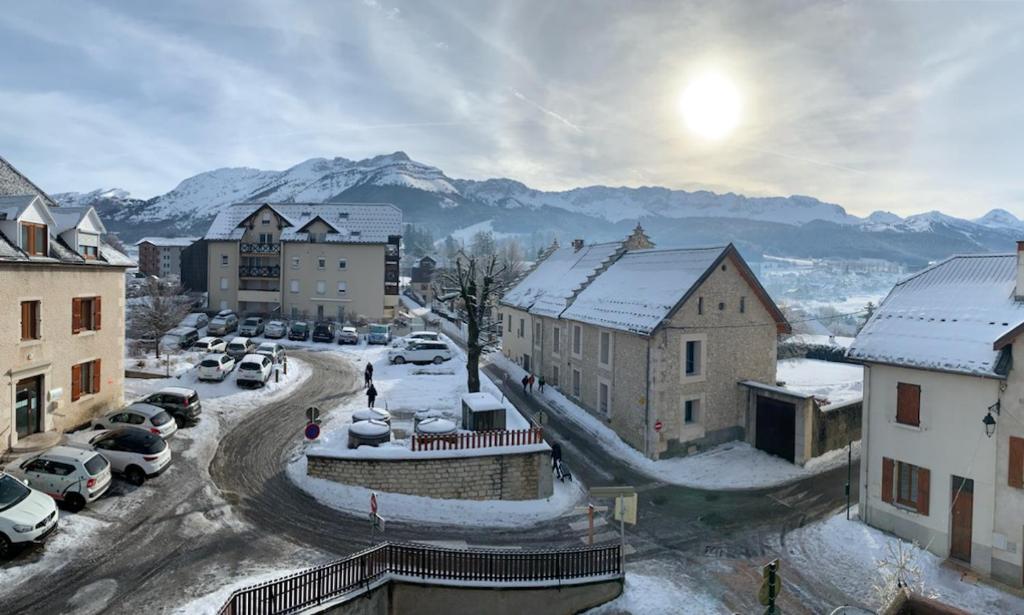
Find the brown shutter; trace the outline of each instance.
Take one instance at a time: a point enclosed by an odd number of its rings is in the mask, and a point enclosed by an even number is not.
[[[72,333],[76,334],[81,331],[82,313],[82,306],[81,299],[77,298],[72,298]]]
[[[1011,436],[1009,439],[1008,486],[1018,488],[1024,488],[1024,439]]]
[[[77,401],[81,396],[81,365],[73,365],[71,372],[72,383],[71,384],[71,401]]]
[[[893,487],[894,463],[892,459],[888,458],[883,458],[882,462],[882,501],[886,503],[893,503]]]
[[[93,299],[93,320],[94,330],[101,330],[101,297],[98,296]]]
[[[31,310],[31,304],[28,302],[21,302],[21,339],[24,340],[31,339],[31,324],[30,320]]]
[[[916,426],[920,426],[920,386],[906,383],[898,383],[897,388],[897,422],[904,424]]]
[[[91,393],[97,393],[100,391],[101,381],[101,359],[97,359],[93,361],[92,370],[92,386]]]
[[[930,485],[930,470],[918,467],[918,491],[917,512],[925,516],[929,515]]]

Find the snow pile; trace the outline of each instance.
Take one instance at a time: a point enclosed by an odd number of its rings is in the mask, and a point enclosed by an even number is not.
[[[598,607],[585,611],[586,615],[639,615],[669,613],[694,613],[709,614],[718,613],[727,614],[732,612],[721,603],[717,597],[707,591],[706,586],[683,571],[673,570],[671,575],[665,575],[666,562],[644,561],[628,565],[622,594],[614,600]]]
[[[863,399],[863,367],[859,365],[809,359],[785,359],[778,361],[777,379],[785,388],[817,398],[823,410],[836,406]]]

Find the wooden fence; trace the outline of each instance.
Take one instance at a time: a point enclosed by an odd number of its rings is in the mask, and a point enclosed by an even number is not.
[[[427,434],[414,434],[411,439],[410,447],[412,451],[451,450],[476,449],[493,447],[516,446],[535,444],[543,442],[543,431],[541,427],[534,426],[526,429],[514,430],[496,430],[433,435]]]
[[[283,615],[316,606],[339,596],[368,586],[376,581],[395,575],[409,578],[499,583],[552,582],[621,575],[621,546],[616,544],[560,550],[526,551],[469,549],[465,550],[401,543],[384,543],[341,560],[332,562],[278,579],[236,590],[219,611],[219,615]]]

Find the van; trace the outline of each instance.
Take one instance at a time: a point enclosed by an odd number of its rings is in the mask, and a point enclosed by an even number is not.
[[[185,350],[191,347],[199,338],[198,332],[195,328],[187,327],[177,327],[167,332],[162,338],[161,343],[164,347],[172,349]]]
[[[369,333],[367,338],[368,344],[381,344],[386,345],[391,342],[391,329],[390,325],[384,324],[371,324],[369,328]]]

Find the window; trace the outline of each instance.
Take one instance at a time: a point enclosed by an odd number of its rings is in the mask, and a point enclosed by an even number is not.
[[[703,297],[698,297],[698,314],[701,315],[703,314],[703,306],[704,300],[703,302]]]
[[[94,245],[82,245],[81,249],[83,257],[89,260],[92,260],[98,258],[98,247]]]
[[[725,309],[725,303],[723,302],[719,302],[718,307],[719,311],[724,311]]]
[[[347,268],[347,260],[345,259],[339,259],[338,264],[338,269],[341,270],[346,270]]]
[[[316,283],[316,293],[319,295],[324,295],[326,291],[326,283],[322,280],[318,280]]]
[[[508,313],[507,318],[508,323],[507,326],[507,330],[510,334],[511,333],[512,329],[512,315]]]
[[[337,287],[339,295],[340,294],[345,294],[347,291],[347,282],[341,281],[339,281]]]
[[[572,373],[572,395],[577,398],[580,398],[581,384],[581,374],[579,370],[573,368]]]
[[[899,382],[897,386],[897,402],[896,421],[901,424],[913,426],[920,426],[920,386],[911,384]]]
[[[71,383],[72,387],[71,400],[76,401],[84,395],[98,393],[100,390],[100,385],[101,363],[99,359],[79,364],[72,366]]]
[[[273,233],[259,233],[258,244],[268,244],[273,243]]]
[[[741,313],[745,313],[745,296],[741,296],[739,304],[739,312]]]
[[[701,400],[698,398],[684,400],[683,413],[683,424],[693,424],[699,422]]]
[[[228,290],[229,286],[227,277],[221,277],[220,280],[220,290]]]
[[[556,325],[553,328],[552,349],[552,353],[556,355],[560,354],[560,335],[561,331],[560,327]]]
[[[271,223],[271,219],[269,214],[263,214],[261,218],[261,224],[264,225],[268,225]]]
[[[601,331],[599,335],[599,364],[606,367],[611,367],[612,347],[612,336],[611,332],[605,331]]]
[[[520,317],[519,322],[518,333],[518,337],[520,338],[524,337],[525,325],[525,319]]]
[[[317,268],[321,270],[325,269],[326,265],[326,258],[324,257],[318,257],[317,260]]]
[[[702,350],[703,344],[701,340],[687,340],[685,343],[685,376],[690,377],[697,377],[702,375]]]
[[[1019,489],[1024,487],[1024,438],[1011,436],[1009,439],[1009,455],[1008,478],[1008,485]]]
[[[557,387],[559,384],[559,380],[560,370],[558,365],[553,365],[551,371],[551,380],[550,384]]]
[[[919,496],[919,471],[916,466],[902,462],[898,462],[897,489],[897,502],[916,509]]]
[[[883,458],[882,471],[882,498],[884,502],[909,508],[923,515],[929,515],[930,485],[930,471],[926,468],[921,467],[908,463],[887,458]]]
[[[291,281],[290,282],[290,292],[293,293],[300,293],[299,282],[298,280],[293,280]]]
[[[301,262],[300,257],[292,257],[291,261],[291,265],[292,269],[299,269],[301,264]]]
[[[581,356],[582,352],[582,327],[579,325],[573,325],[572,332],[572,353],[577,356]]]
[[[598,408],[600,412],[610,419],[611,415],[610,402],[610,384],[604,380],[598,382]]]
[[[40,329],[39,325],[40,305],[40,301],[23,301],[21,304],[21,340],[25,341],[29,340],[40,339]]]
[[[220,263],[222,267],[224,267],[228,266],[229,262],[229,255],[227,254],[221,254]]]
[[[540,346],[542,339],[542,323],[540,322],[535,323],[534,340],[534,345]]]
[[[46,225],[31,223],[21,223],[22,249],[28,254],[32,256],[46,256],[48,253],[48,233]]]
[[[101,327],[101,297],[91,297],[87,298],[72,298],[72,333],[76,334],[84,330],[99,330]]]

